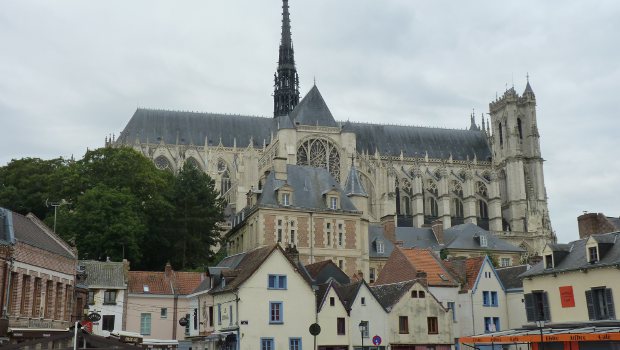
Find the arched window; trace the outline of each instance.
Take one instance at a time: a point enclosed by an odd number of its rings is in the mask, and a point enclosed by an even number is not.
[[[481,196],[481,197],[486,198],[488,197],[488,193],[486,185],[480,181],[479,180],[476,184],[476,193]]]
[[[327,169],[337,181],[340,181],[340,156],[336,145],[328,140],[320,138],[315,139],[309,139],[300,144],[297,151],[297,164],[302,165],[308,165]]]
[[[433,217],[437,217],[438,215],[438,204],[435,198],[431,197],[429,199],[429,215]]]
[[[191,166],[197,169],[201,169],[201,168],[197,160],[193,157],[189,157],[188,159],[187,157],[186,163],[187,163]]]
[[[517,118],[517,125],[519,137],[521,139],[523,139],[522,126],[522,122],[520,118]]]
[[[221,177],[220,180],[220,193],[223,195],[229,191],[231,187],[231,179],[227,164],[224,160],[220,159],[219,158],[217,165],[217,170]]]
[[[502,123],[500,122],[498,126],[499,134],[499,138],[500,146],[504,145],[503,144],[503,136]]]
[[[479,213],[479,217],[482,219],[487,219],[489,218],[488,213],[488,206],[486,202],[486,201],[479,199],[478,201]]]
[[[453,198],[452,201],[453,212],[453,216],[457,218],[463,218],[464,216],[463,203],[460,199],[456,198]]]
[[[407,215],[411,215],[411,202],[409,197],[407,196],[402,196],[402,204],[401,208],[404,209],[404,214]]]

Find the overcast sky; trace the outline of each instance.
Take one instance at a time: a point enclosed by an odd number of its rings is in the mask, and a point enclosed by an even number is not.
[[[576,218],[585,210],[620,216],[620,163],[618,159],[618,97],[620,93],[620,1],[483,1],[341,0],[291,0],[292,29],[302,93],[312,86],[313,76],[336,119],[457,128],[467,127],[472,107],[478,116],[488,110],[488,103],[513,84],[519,93],[523,91],[527,72],[537,97],[538,121],[552,224],[561,242],[578,239]],[[142,107],[269,116],[272,112],[272,83],[280,32],[281,0],[195,1],[53,1],[5,0],[0,7],[0,165],[21,157],[81,157],[88,148],[102,147],[106,134],[119,134],[137,107]]]

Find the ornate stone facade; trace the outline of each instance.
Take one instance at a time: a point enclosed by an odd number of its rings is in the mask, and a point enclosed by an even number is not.
[[[278,74],[285,72],[291,88],[286,104],[293,108],[289,114],[281,114],[282,85],[276,84],[274,96],[274,118],[138,109],[117,140],[107,144],[132,147],[152,159],[158,168],[175,172],[189,161],[214,178],[232,214],[247,206],[247,193],[252,190],[260,190],[266,177],[274,169],[274,159],[281,157],[289,164],[308,165],[327,168],[343,188],[354,158],[365,195],[353,200],[367,222],[379,222],[383,216],[398,215],[397,225],[420,227],[440,218],[445,228],[462,223],[474,223],[533,253],[540,253],[546,243],[555,239],[550,225],[536,117],[536,99],[529,82],[523,94],[519,96],[512,87],[500,98],[490,103],[490,121],[483,119],[479,127],[472,117],[469,130],[338,122],[332,115],[315,85],[297,105],[295,96],[297,76],[291,49],[286,55],[286,72],[280,62]],[[288,3],[284,1],[283,37],[281,43],[291,45]]]

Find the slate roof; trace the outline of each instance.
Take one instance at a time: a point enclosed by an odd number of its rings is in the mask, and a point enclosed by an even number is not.
[[[10,218],[12,227],[7,227],[6,223],[9,218],[5,216],[5,238],[12,239],[16,241],[71,259],[76,259],[78,255],[73,252],[72,248],[35,216],[31,214],[24,216],[18,213],[4,209],[5,215],[12,214]]]
[[[211,280],[208,278],[206,278],[200,283],[197,288],[193,290],[191,294],[203,292],[208,291],[211,287]]]
[[[211,289],[210,293],[215,294],[233,290],[242,285],[247,279],[251,277],[254,273],[262,264],[275,250],[279,250],[291,264],[293,268],[297,270],[304,279],[309,283],[308,277],[303,266],[299,266],[288,258],[283,250],[278,244],[259,247],[244,253],[236,255],[230,260],[223,259],[222,263],[226,266],[232,266],[229,268],[227,267],[221,270],[221,276],[227,281],[223,287],[220,279]]]
[[[520,275],[521,278],[531,276],[551,274],[559,272],[581,270],[610,266],[620,266],[620,231],[616,232],[594,235],[590,236],[596,239],[600,239],[608,242],[613,241],[608,250],[601,256],[597,262],[592,264],[587,261],[587,251],[586,246],[587,238],[582,239],[571,242],[569,252],[559,261],[554,261],[555,266],[553,268],[545,269],[544,260],[535,265]]]
[[[305,269],[312,280],[317,284],[321,284],[325,283],[330,279],[336,280],[341,284],[347,284],[351,282],[349,277],[331,260],[324,260],[326,261],[317,262],[309,265],[305,265]]]
[[[496,268],[497,275],[507,291],[518,289],[523,289],[523,280],[517,277],[528,270],[528,265],[519,265],[515,266],[499,268]]]
[[[122,262],[103,262],[91,260],[80,260],[77,265],[85,267],[86,278],[84,283],[88,288],[95,289],[104,289],[108,288],[123,289],[127,289],[127,275],[125,274],[124,263]]]
[[[409,247],[430,248],[436,251],[445,248],[449,249],[470,250],[481,250],[513,252],[518,253],[525,251],[521,248],[515,246],[472,223],[457,225],[444,230],[444,237],[445,245],[438,244],[437,239],[430,228],[397,227],[395,231],[396,239],[403,242],[403,247]],[[487,235],[487,247],[481,247],[478,238],[482,234]]]
[[[183,295],[191,294],[201,283],[204,278],[203,274],[199,272],[180,272],[174,271],[170,268],[169,272],[151,271],[129,271],[128,282],[129,293],[141,294],[170,295],[178,294]],[[144,286],[148,286],[149,292],[144,292]]]
[[[206,138],[209,146],[217,146],[221,142],[224,147],[233,147],[235,143],[239,147],[247,147],[251,139],[254,147],[258,148],[263,146],[263,142],[269,143],[272,135],[279,129],[288,129],[295,128],[292,120],[303,125],[319,125],[337,127],[339,123],[335,121],[316,86],[314,86],[291,113],[290,120],[287,116],[276,118],[210,113],[175,111],[139,108],[134,113],[116,141],[118,144],[132,145],[137,141],[155,143],[162,141],[169,144],[204,146]],[[345,122],[342,129],[356,134],[356,148],[358,152],[366,152],[372,154],[377,150],[383,155],[400,156],[401,150],[405,157],[425,157],[447,159],[451,156],[455,160],[476,159],[480,161],[491,160],[491,151],[483,131],[375,124]]]
[[[391,254],[395,246],[390,240],[385,237],[383,227],[379,224],[369,224],[369,256],[372,258],[388,258]],[[377,242],[379,241],[383,242],[384,248],[384,253],[377,253]]]
[[[409,280],[395,283],[379,285],[374,285],[370,288],[376,296],[381,305],[387,310],[391,309],[400,299],[416,282],[416,280]]]
[[[352,165],[345,183],[345,193],[348,197],[354,195],[367,197],[368,195],[361,182],[359,175],[359,173],[353,163]]]
[[[271,172],[266,179],[262,192],[258,200],[259,206],[280,207],[281,205],[278,200],[276,190],[286,184],[294,189],[291,207],[314,210],[328,210],[327,204],[323,197],[323,193],[335,189],[339,194],[341,210],[345,211],[354,212],[358,210],[346,195],[340,186],[327,169],[306,166],[287,164],[287,181],[275,179],[275,172]]]
[[[290,115],[290,119],[297,125],[304,125],[337,127],[338,126],[318,89],[315,84],[306,95],[293,110]]]
[[[487,161],[491,159],[491,151],[483,131],[433,128],[409,126],[354,123],[350,123],[348,129],[356,134],[356,149],[359,153],[364,151],[373,155],[377,149],[381,155],[400,156],[402,150],[403,157],[412,157],[423,158],[428,154],[428,158],[447,159],[451,156],[455,160],[473,160],[475,154],[477,161]]]

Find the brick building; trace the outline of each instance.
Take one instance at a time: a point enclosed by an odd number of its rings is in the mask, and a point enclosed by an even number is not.
[[[6,334],[6,327],[17,328],[65,329],[80,312],[74,313],[74,293],[77,263],[77,252],[59,237],[41,221],[31,214],[25,216],[0,207],[0,289],[0,307],[3,321],[0,328],[0,333]]]
[[[601,213],[585,213],[577,218],[578,222],[579,236],[580,240],[586,238],[593,234],[599,234],[615,232],[620,230],[620,217],[609,217]]]

